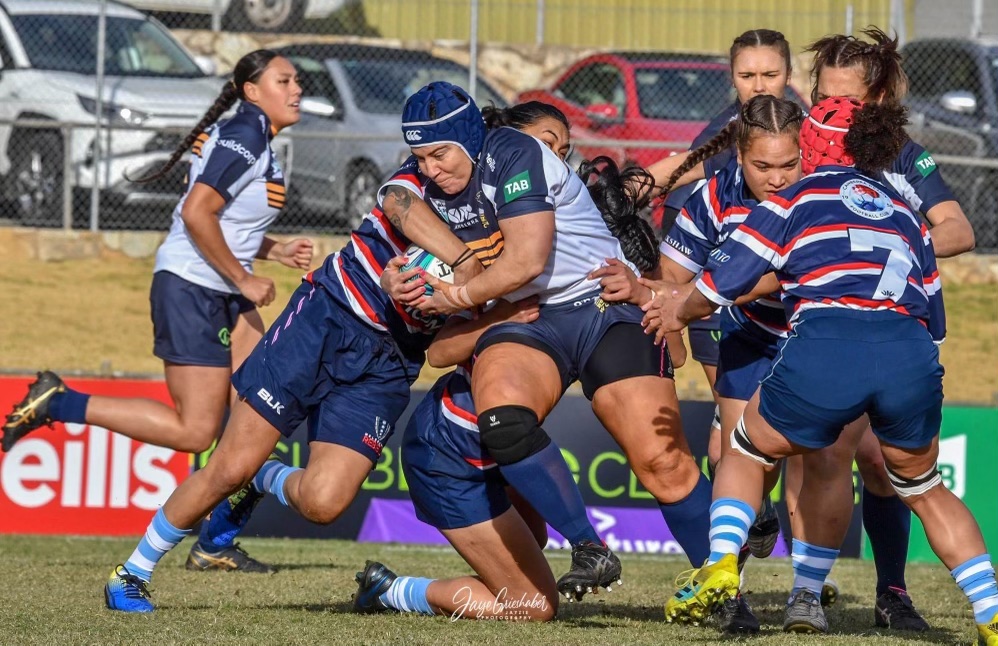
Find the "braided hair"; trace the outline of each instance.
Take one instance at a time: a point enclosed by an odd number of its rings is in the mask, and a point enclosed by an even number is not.
[[[191,147],[200,135],[234,105],[237,100],[245,100],[243,85],[248,82],[256,83],[272,60],[281,56],[273,50],[260,49],[245,55],[236,64],[233,74],[233,79],[226,83],[217,97],[198,123],[177,147],[171,156],[160,169],[142,177],[133,179],[126,175],[126,179],[134,183],[148,183],[164,177]]]
[[[691,151],[687,158],[668,179],[661,193],[667,193],[684,174],[705,160],[735,145],[744,153],[748,148],[751,138],[759,131],[771,134],[792,134],[795,138],[799,132],[804,117],[800,107],[791,100],[778,98],[768,95],[758,95],[743,104],[738,118],[731,121],[716,135],[701,146]]]
[[[855,37],[839,34],[824,37],[811,44],[805,51],[814,53],[812,73],[812,103],[818,103],[818,79],[824,67],[843,68],[858,66],[863,69],[863,82],[867,89],[867,96],[870,101],[900,102],[908,92],[908,79],[902,67],[897,37],[892,38],[877,27],[871,26],[860,32],[873,42],[868,42]]]
[[[653,271],[659,264],[658,241],[650,225],[640,214],[650,201],[654,180],[648,172],[637,166],[627,166],[621,170],[610,157],[600,156],[590,161],[583,161],[578,171],[611,234],[619,240],[625,257],[643,273]]]

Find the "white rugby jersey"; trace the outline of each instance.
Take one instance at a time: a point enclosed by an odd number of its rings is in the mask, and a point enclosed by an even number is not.
[[[604,264],[606,258],[616,258],[635,269],[625,258],[618,240],[611,234],[582,180],[541,141],[512,128],[504,127],[488,132],[469,186],[457,196],[446,195],[419,171],[415,156],[411,157],[378,194],[380,205],[388,185],[401,185],[420,195],[450,226],[454,233],[472,249],[486,266],[493,263],[505,246],[499,226],[501,220],[531,213],[554,211],[555,230],[552,248],[541,275],[503,298],[514,301],[536,294],[543,305],[568,302],[599,288],[599,281],[586,278],[589,273]]]
[[[154,272],[169,271],[197,285],[228,293],[239,293],[237,287],[210,265],[198,249],[188,233],[181,215],[187,196],[198,182],[213,187],[226,201],[219,214],[221,231],[230,250],[248,272],[252,272],[252,263],[262,243],[266,231],[285,203],[285,186],[283,173],[270,145],[274,130],[263,110],[244,100],[233,117],[215,124],[199,136],[193,147],[187,189],[174,210],[169,234],[157,252]]]

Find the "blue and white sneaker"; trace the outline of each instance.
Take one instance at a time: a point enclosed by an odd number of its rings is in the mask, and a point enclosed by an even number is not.
[[[104,588],[106,607],[112,610],[131,613],[148,613],[153,612],[155,608],[149,600],[150,596],[147,582],[132,574],[120,563],[113,570]]]
[[[364,571],[356,573],[355,580],[358,584],[358,589],[353,598],[355,612],[363,614],[377,613],[392,610],[380,598],[391,586],[398,576],[381,563],[367,560]]]

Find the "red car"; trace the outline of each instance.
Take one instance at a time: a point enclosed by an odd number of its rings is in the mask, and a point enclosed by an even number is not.
[[[632,161],[645,167],[675,151],[684,151],[712,118],[728,106],[735,98],[730,76],[728,58],[721,56],[675,53],[633,52],[611,52],[588,56],[575,63],[547,90],[529,90],[518,95],[517,101],[538,100],[555,105],[565,113],[572,126],[572,136],[578,157],[589,159],[604,154],[619,162]],[[805,105],[797,93],[788,88],[787,97]],[[654,142],[668,142],[674,145],[655,146]]]

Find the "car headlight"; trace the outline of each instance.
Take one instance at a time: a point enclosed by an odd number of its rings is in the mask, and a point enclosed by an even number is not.
[[[104,103],[101,107],[101,116],[113,125],[140,125],[148,119],[149,115],[144,112],[113,103]],[[83,109],[90,114],[97,115],[97,104],[95,100],[81,95],[77,95],[80,104]]]

